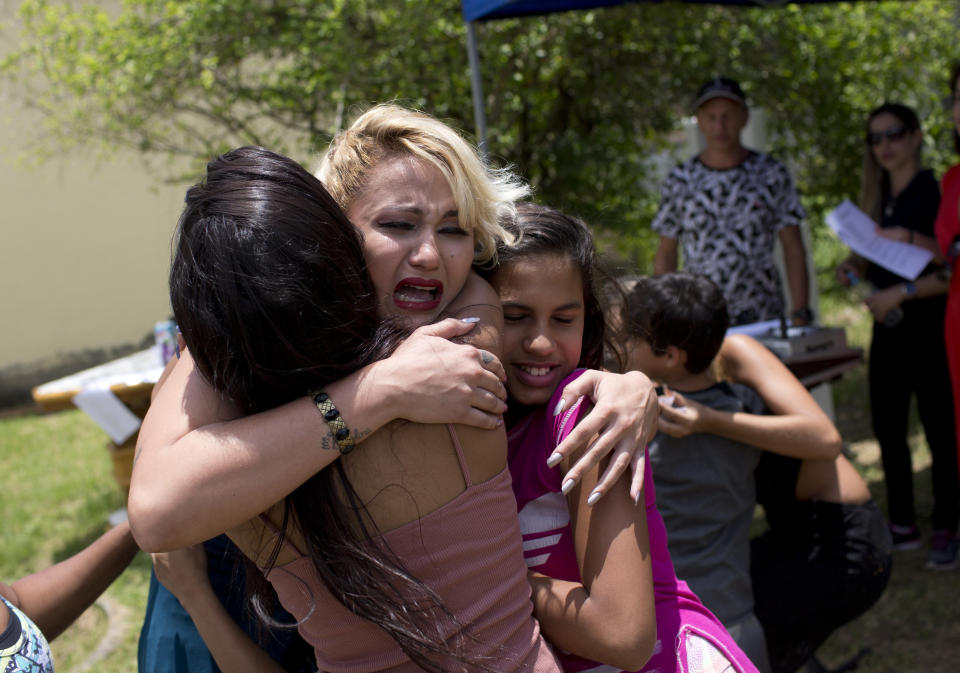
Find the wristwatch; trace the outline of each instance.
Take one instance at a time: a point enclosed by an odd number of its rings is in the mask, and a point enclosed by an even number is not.
[[[916,287],[914,283],[910,281],[908,281],[902,284],[904,294],[906,298],[913,298],[916,294]]]
[[[814,315],[812,311],[809,307],[801,307],[791,312],[790,317],[795,320],[801,321],[807,323],[812,323],[814,319]]]

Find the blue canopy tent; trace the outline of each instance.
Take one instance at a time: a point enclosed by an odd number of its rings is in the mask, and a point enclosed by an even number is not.
[[[479,64],[478,48],[475,27],[475,22],[495,19],[546,14],[564,11],[626,4],[635,0],[462,0],[462,10],[467,30],[468,55],[471,72],[471,85],[477,138],[480,151],[486,156],[487,150],[486,123]]]

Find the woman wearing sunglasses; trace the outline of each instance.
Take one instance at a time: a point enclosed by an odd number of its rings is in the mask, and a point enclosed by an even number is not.
[[[920,417],[932,456],[931,470],[934,500],[929,568],[949,569],[957,566],[958,475],[952,400],[943,333],[947,283],[942,274],[941,258],[935,258],[914,282],[877,265],[852,256],[837,268],[838,279],[845,287],[865,278],[876,290],[864,300],[874,317],[869,367],[869,390],[874,434],[879,441],[886,485],[888,516],[895,549],[913,549],[923,544],[914,507],[911,454],[907,441],[910,396],[916,395]],[[902,104],[886,103],[868,115],[860,207],[878,223],[878,233],[887,238],[937,251],[934,227],[941,192],[932,171],[921,167],[922,133],[916,111]]]

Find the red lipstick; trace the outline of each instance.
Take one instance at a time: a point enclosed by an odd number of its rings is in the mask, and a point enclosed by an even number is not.
[[[419,311],[428,311],[434,309],[440,305],[443,292],[443,283],[435,279],[427,279],[416,277],[407,277],[398,282],[393,293],[393,302],[398,308]]]

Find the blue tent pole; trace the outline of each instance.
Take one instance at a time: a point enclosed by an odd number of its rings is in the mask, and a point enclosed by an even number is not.
[[[488,155],[487,146],[486,121],[483,100],[482,83],[480,73],[477,42],[473,20],[466,22],[468,57],[471,73],[471,86],[478,148],[482,157],[485,161]]]

